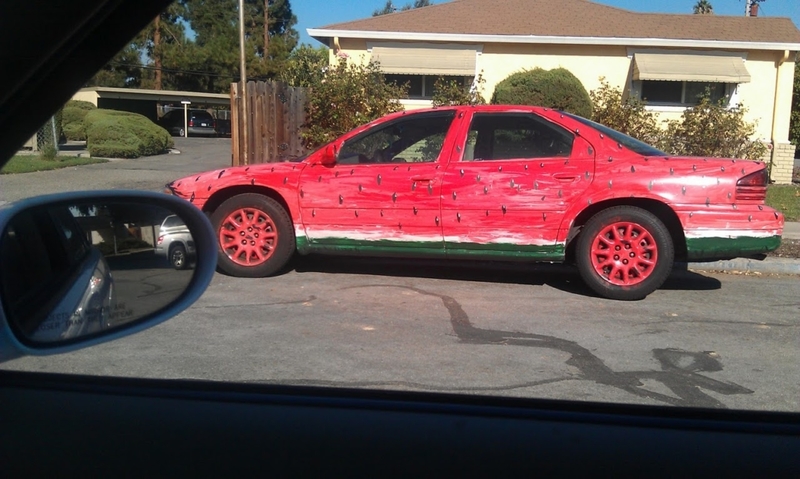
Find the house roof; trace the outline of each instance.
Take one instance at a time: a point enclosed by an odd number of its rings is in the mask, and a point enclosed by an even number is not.
[[[641,13],[599,4],[586,0],[455,0],[450,2],[359,20],[329,25],[318,29],[309,29],[309,33],[316,38],[346,37],[447,40],[457,40],[458,36],[471,40],[480,40],[473,37],[497,37],[496,41],[502,41],[502,37],[547,38],[606,39],[613,44],[623,44],[632,39],[650,39],[673,40],[678,46],[688,41],[759,44],[754,47],[795,50],[800,50],[800,31],[789,18],[710,15]]]

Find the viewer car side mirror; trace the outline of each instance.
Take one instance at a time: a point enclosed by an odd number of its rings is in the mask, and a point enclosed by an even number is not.
[[[158,324],[186,309],[203,293],[210,282],[216,268],[217,248],[211,225],[203,213],[186,201],[162,194],[145,192],[94,191],[53,195],[29,199],[0,207],[0,362],[24,355],[46,355],[70,351],[129,335]],[[171,254],[159,247],[164,237],[161,230],[178,218],[191,244],[192,270],[176,269],[170,260]]]

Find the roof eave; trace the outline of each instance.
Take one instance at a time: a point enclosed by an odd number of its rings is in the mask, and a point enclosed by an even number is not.
[[[512,43],[545,44],[582,45],[605,45],[659,47],[703,48],[746,50],[800,51],[800,43],[787,43],[703,40],[691,39],[603,37],[514,35],[459,34],[371,31],[319,29],[308,28],[307,33],[312,37],[323,43],[328,44],[322,39],[333,38],[354,38],[380,40],[419,41],[450,42],[485,43]]]

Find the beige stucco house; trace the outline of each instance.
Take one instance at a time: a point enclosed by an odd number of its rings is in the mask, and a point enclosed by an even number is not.
[[[757,123],[757,137],[771,145],[773,181],[790,184],[795,147],[788,140],[794,66],[800,47],[800,31],[789,18],[636,13],[583,0],[456,0],[427,7],[307,30],[312,37],[330,47],[331,62],[345,56],[356,61],[378,60],[388,79],[410,82],[409,98],[402,100],[407,108],[429,107],[434,80],[442,75],[470,83],[480,73],[484,79],[484,96],[489,99],[497,83],[519,69],[566,67],[578,77],[589,91],[599,87],[601,76],[627,94],[646,99],[649,107],[664,118],[676,118],[708,86],[717,98],[726,98],[730,106],[742,103],[748,108],[748,120]]]

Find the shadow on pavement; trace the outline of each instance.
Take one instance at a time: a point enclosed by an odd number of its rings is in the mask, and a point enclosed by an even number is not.
[[[426,278],[527,285],[547,285],[565,292],[590,297],[598,297],[583,282],[574,266],[561,264],[533,263],[526,264],[480,261],[473,262],[438,260],[402,259],[356,257],[320,256],[315,255],[303,256],[297,255],[289,267],[299,273],[314,272],[337,274],[355,274],[385,276]],[[668,290],[680,290],[703,291],[721,289],[721,284],[719,280],[683,269],[676,269],[661,288]]]

